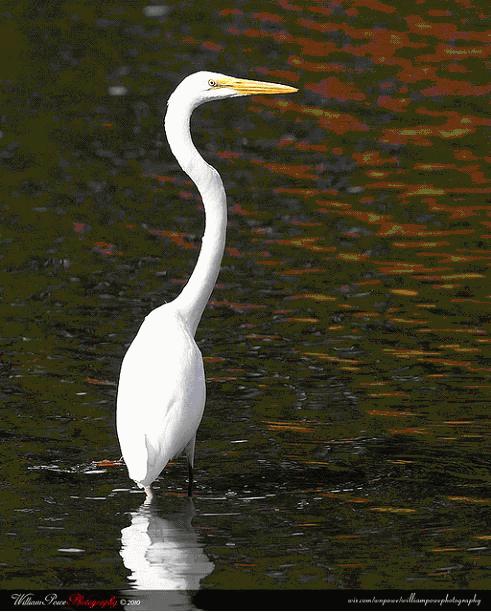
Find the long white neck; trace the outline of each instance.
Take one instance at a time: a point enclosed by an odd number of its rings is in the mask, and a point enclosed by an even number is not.
[[[219,272],[225,244],[227,219],[226,197],[222,181],[218,172],[203,159],[193,144],[190,132],[190,117],[194,109],[193,105],[171,97],[165,118],[165,130],[170,147],[180,166],[196,185],[201,195],[205,211],[205,230],[198,260],[190,279],[174,302],[176,306],[189,325],[190,330],[194,336],[205,307],[214,288]]]

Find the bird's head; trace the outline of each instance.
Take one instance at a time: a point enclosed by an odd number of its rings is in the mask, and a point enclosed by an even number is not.
[[[169,103],[172,98],[178,98],[180,102],[189,101],[194,108],[206,102],[226,98],[251,95],[280,94],[293,93],[298,91],[296,88],[285,85],[274,83],[251,80],[228,76],[220,73],[201,71],[186,77],[178,86],[169,100]]]

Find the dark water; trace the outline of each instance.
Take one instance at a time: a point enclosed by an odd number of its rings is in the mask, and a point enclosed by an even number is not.
[[[45,3],[3,1],[1,8],[2,106],[1,115],[1,343],[2,529],[0,535],[2,588],[146,588],[348,588],[476,588],[488,585],[485,556],[489,540],[485,430],[490,383],[487,272],[490,256],[486,140],[489,63],[484,20],[488,3],[475,0],[392,2],[378,0],[193,2],[173,0],[153,8],[138,2],[89,3],[61,1]],[[198,440],[194,505],[185,500],[186,463],[177,459],[158,482],[158,499],[152,510],[141,508],[142,494],[132,488],[124,468],[96,466],[93,461],[120,457],[113,422],[119,362],[145,314],[173,298],[190,274],[198,253],[203,222],[198,195],[169,153],[160,123],[165,99],[183,76],[200,68],[295,85],[301,90],[296,96],[223,101],[198,110],[194,123],[195,139],[207,159],[221,171],[229,198],[228,246],[218,285],[196,336],[206,360],[209,397]]]

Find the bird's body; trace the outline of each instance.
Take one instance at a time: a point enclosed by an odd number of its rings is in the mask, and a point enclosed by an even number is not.
[[[196,433],[202,418],[205,401],[205,380],[202,356],[194,338],[196,330],[217,278],[224,249],[227,219],[226,198],[220,175],[201,156],[192,142],[190,131],[190,118],[194,109],[205,102],[230,97],[255,94],[289,93],[297,90],[284,85],[239,79],[216,73],[198,72],[184,79],[169,99],[165,122],[166,133],[172,151],[182,168],[195,183],[202,197],[206,218],[206,224],[199,258],[189,281],[175,300],[152,311],[145,319],[124,358],[120,375],[117,404],[117,430],[122,452],[130,477],[151,496],[150,486],[171,459],[185,449],[188,461],[189,473],[188,495],[192,493],[192,474]]]
[[[122,364],[118,394],[117,428],[121,446],[130,477],[144,487],[148,487],[158,476],[168,461],[183,451],[193,441],[202,417],[205,401],[205,379],[201,353],[183,317],[172,303],[157,308],[147,316],[126,354]]]

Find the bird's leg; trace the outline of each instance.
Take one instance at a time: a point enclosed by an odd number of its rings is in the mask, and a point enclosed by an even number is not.
[[[188,444],[185,449],[187,459],[188,469],[188,497],[192,497],[193,489],[193,477],[194,457],[194,453],[195,447],[196,437],[195,436]]]
[[[193,467],[189,461],[188,462],[188,497],[192,497],[193,491]]]

